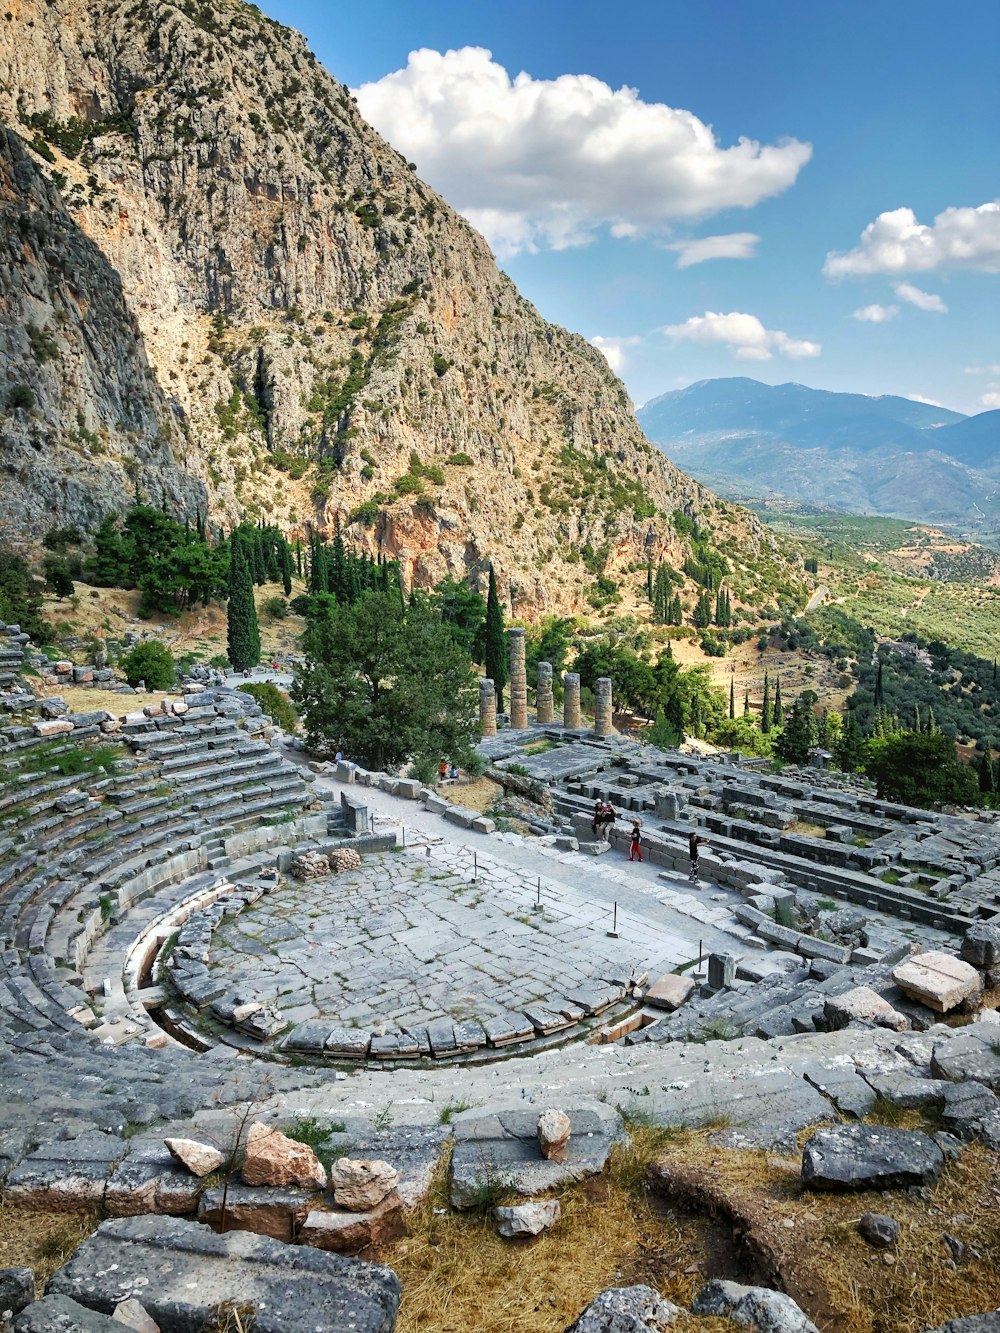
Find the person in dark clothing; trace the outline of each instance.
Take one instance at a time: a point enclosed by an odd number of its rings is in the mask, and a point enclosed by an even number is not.
[[[616,812],[613,806],[609,803],[603,803],[599,825],[601,838],[605,841],[610,842],[610,833],[614,826],[616,819]]]
[[[600,825],[603,808],[603,802],[598,798],[595,802],[594,812],[591,825],[595,841],[599,838]]]
[[[641,831],[639,821],[633,821],[630,842],[630,848],[629,857],[630,861],[638,859],[639,863],[643,861],[641,846]]]
[[[699,859],[699,847],[707,844],[707,839],[692,831],[689,837],[689,856],[690,860],[689,881],[694,884],[698,881]]]

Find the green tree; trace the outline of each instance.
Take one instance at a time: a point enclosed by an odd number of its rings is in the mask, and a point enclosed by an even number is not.
[[[486,614],[486,605],[480,593],[465,583],[446,577],[436,585],[432,599],[432,605],[436,606],[443,622],[448,626],[456,642],[471,658],[481,637]]]
[[[839,739],[834,746],[834,758],[839,768],[846,772],[857,772],[863,770],[866,764],[868,755],[868,746],[862,734],[855,711],[849,709],[845,715]]]
[[[303,718],[309,747],[325,755],[341,748],[350,756],[375,769],[395,768],[409,759],[423,767],[444,757],[463,766],[471,762],[478,729],[478,687],[470,659],[458,646],[437,612],[420,601],[402,611],[394,593],[368,592],[353,606],[335,606],[311,621],[304,637],[305,659],[291,692]]]
[[[966,805],[979,804],[980,794],[975,772],[957,759],[954,742],[944,734],[929,735],[904,732],[882,740],[872,742],[866,769],[875,782],[880,798],[908,805],[927,807],[940,803]]]
[[[781,734],[776,743],[776,748],[780,757],[790,763],[801,764],[807,762],[810,752],[817,743],[817,724],[810,697],[804,695],[795,700],[784,724]]]
[[[129,685],[135,687],[143,680],[147,688],[155,690],[168,690],[173,688],[176,682],[176,676],[174,658],[165,646],[154,640],[149,640],[138,644],[120,660],[119,665]]]
[[[290,734],[294,734],[298,725],[298,715],[294,706],[286,693],[273,684],[265,682],[243,683],[237,688],[253,697],[277,725]]]
[[[771,703],[769,675],[765,672],[762,704],[760,728],[763,734],[767,735],[771,731],[773,723],[773,717]]]
[[[783,726],[784,722],[784,710],[781,695],[781,688],[780,675],[776,679],[773,708],[772,723],[775,728],[779,728]]]
[[[731,720],[736,718],[735,705],[735,676],[731,675],[729,698],[729,717]]]
[[[978,770],[978,780],[979,790],[986,795],[996,792],[996,771],[990,753],[990,749],[988,745],[981,758]]]
[[[250,570],[240,532],[235,531],[231,540],[231,556],[227,613],[227,654],[234,670],[241,671],[259,664],[261,652],[260,636]]]
[[[495,574],[491,566],[484,626],[483,663],[486,677],[494,681],[498,711],[503,711],[503,691],[508,679],[509,671],[503,611],[498,596]]]
[[[288,543],[283,539],[280,550],[280,562],[283,591],[286,598],[291,595],[293,585],[292,581],[293,571],[291,553]]]
[[[0,546],[0,620],[7,624],[16,624],[37,643],[47,642],[51,636],[51,628],[42,615],[41,585],[33,579],[27,563],[24,558],[8,548]]]
[[[745,690],[743,708],[743,718],[750,718],[751,714],[751,706],[748,686]]]
[[[93,553],[87,564],[87,574],[91,581],[99,586],[124,588],[131,586],[131,570],[133,555],[133,546],[131,538],[123,534],[119,529],[117,518],[108,514],[101,522],[95,535]]]
[[[73,595],[75,588],[68,562],[64,556],[49,552],[45,557],[43,564],[43,569],[46,583],[59,601],[67,597]]]

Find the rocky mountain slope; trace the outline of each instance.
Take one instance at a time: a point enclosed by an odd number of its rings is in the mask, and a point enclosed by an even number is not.
[[[1000,413],[984,413],[969,419],[954,411],[890,395],[874,397],[817,390],[798,384],[768,385],[743,377],[703,381],[651,400],[637,414],[645,430],[673,459],[730,498],[780,496],[847,512],[884,514],[959,527],[986,536],[996,532],[1000,520],[995,481],[990,479],[991,459],[1000,465]]]
[[[0,115],[21,138],[49,183],[11,201],[42,220],[65,219],[48,250],[50,265],[78,272],[67,246],[90,243],[95,283],[100,259],[119,275],[126,311],[90,352],[111,383],[95,386],[73,370],[73,343],[90,325],[82,296],[68,313],[49,287],[26,305],[31,263],[10,278],[48,351],[0,361],[1,427],[26,500],[25,521],[35,537],[52,521],[81,521],[112,505],[130,454],[142,494],[173,503],[203,486],[216,520],[231,520],[245,509],[286,526],[350,524],[352,538],[397,556],[420,584],[494,560],[524,611],[580,606],[586,584],[580,555],[606,550],[609,573],[663,553],[679,562],[685,544],[668,519],[677,508],[704,519],[749,562],[788,571],[766,530],[751,516],[718,502],[646,442],[621,384],[586,340],[546,323],[497,268],[487,246],[360,117],[349,93],[319,66],[300,37],[238,0],[20,0],[0,24]],[[25,381],[36,395],[35,407],[9,407],[11,388]]]

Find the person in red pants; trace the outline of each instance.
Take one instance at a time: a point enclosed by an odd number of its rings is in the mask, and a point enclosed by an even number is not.
[[[641,848],[641,833],[639,821],[633,821],[631,835],[629,859],[632,861],[638,859],[641,863],[643,859]]]

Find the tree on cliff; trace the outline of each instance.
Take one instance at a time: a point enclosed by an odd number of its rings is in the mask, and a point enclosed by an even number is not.
[[[322,754],[342,749],[348,757],[376,770],[394,768],[412,759],[418,776],[429,781],[442,756],[465,767],[474,763],[473,749],[478,733],[478,692],[471,662],[435,609],[419,599],[402,611],[396,594],[371,591],[350,606],[331,605],[311,619],[304,638],[305,660],[290,691],[303,719],[309,748]]]
[[[503,611],[499,601],[495,574],[491,566],[490,571],[485,623],[483,660],[486,677],[492,679],[495,687],[498,711],[503,711],[503,691],[508,679],[509,672]]]
[[[260,661],[261,649],[259,629],[254,598],[253,584],[243,542],[238,533],[234,533],[232,538],[227,615],[227,648],[229,660],[234,670],[241,671],[257,665]]]

